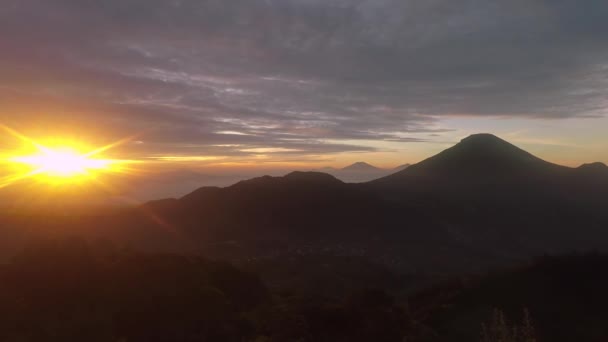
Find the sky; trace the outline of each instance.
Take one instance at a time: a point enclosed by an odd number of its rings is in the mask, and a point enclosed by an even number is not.
[[[168,169],[209,168],[228,169],[341,167],[360,160],[385,168],[421,161],[474,133],[489,131],[549,161],[572,166],[608,159],[608,3],[604,0],[105,0],[0,0],[0,122],[36,139],[70,138],[101,146],[128,137],[128,142],[107,152],[117,158],[133,159]],[[13,148],[9,136],[0,137],[0,150]]]

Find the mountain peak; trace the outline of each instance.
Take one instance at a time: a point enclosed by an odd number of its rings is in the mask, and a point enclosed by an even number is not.
[[[502,139],[492,134],[488,133],[479,133],[477,134],[472,134],[465,138],[460,141],[461,144],[506,144],[510,145],[509,143]]]
[[[485,133],[483,134],[475,134],[463,139],[458,144],[419,164],[424,165],[429,168],[436,168],[441,167],[443,171],[454,172],[461,170],[467,173],[486,172],[510,172],[524,169],[528,171],[537,167],[549,164],[514,145],[494,135]]]
[[[345,171],[375,171],[380,169],[376,167],[365,162],[357,162],[353,164],[343,168],[342,170]]]
[[[541,177],[559,169],[565,168],[545,161],[494,135],[486,133],[482,134],[475,134],[463,139],[459,143],[436,155],[382,180],[381,181],[413,177],[432,177],[436,179],[454,180],[461,182],[466,180],[477,181],[483,179],[493,181],[498,177],[507,178],[530,176]]]
[[[479,134],[473,134],[463,139],[457,144],[451,148],[439,154],[439,155],[448,154],[461,157],[467,157],[477,159],[482,159],[486,160],[499,159],[525,159],[529,160],[533,159],[540,160],[531,154],[508,142],[492,134],[486,133]]]

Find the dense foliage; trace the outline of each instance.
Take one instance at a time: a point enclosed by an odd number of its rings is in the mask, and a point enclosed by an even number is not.
[[[521,333],[525,327],[533,325],[535,331],[534,335],[538,341],[560,342],[583,341],[608,341],[608,335],[608,271],[608,256],[599,254],[585,254],[541,258],[526,266],[508,271],[499,272],[476,279],[466,278],[422,292],[410,299],[412,310],[416,316],[423,317],[426,325],[432,329],[440,341],[478,341],[484,324],[490,336],[504,336],[512,338],[514,326]],[[512,330],[505,336],[505,327]],[[499,317],[495,316],[498,308],[501,312]]]
[[[608,340],[608,294],[607,256],[591,254],[544,258],[520,268],[488,275],[463,278],[423,290],[397,300],[382,290],[365,289],[366,277],[360,277],[362,283],[338,294],[301,284],[325,278],[306,279],[310,269],[297,278],[288,277],[287,286],[270,288],[253,273],[242,271],[227,263],[207,260],[203,257],[142,253],[101,244],[91,244],[74,239],[46,241],[32,245],[0,268],[0,341],[15,342],[92,341],[109,342],[232,341],[356,341],[481,341],[485,342],[604,341]],[[346,280],[354,279],[353,269],[341,275]],[[288,274],[281,271],[272,275],[275,279]],[[280,263],[294,266],[297,273],[298,262]],[[328,266],[320,258],[318,267]],[[269,260],[263,268],[273,267]]]
[[[241,271],[226,263],[209,261],[202,258],[173,255],[145,254],[103,246],[92,246],[80,240],[43,242],[29,248],[0,269],[0,341],[101,341],[143,342],[168,341],[401,341],[407,326],[407,315],[394,303],[392,298],[381,291],[364,291],[338,299],[289,295],[272,295],[255,275]]]

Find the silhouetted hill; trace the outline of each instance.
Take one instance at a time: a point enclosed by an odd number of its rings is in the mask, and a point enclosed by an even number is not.
[[[297,171],[290,173],[284,177],[285,180],[290,181],[304,182],[319,186],[333,184],[339,184],[344,183],[335,177],[331,175],[325,173],[317,172],[306,172]]]
[[[596,162],[594,163],[590,163],[581,165],[579,168],[581,170],[591,170],[595,172],[603,172],[608,174],[608,166],[605,164],[600,162]]]
[[[552,251],[591,245],[607,246],[599,236],[606,237],[601,227],[607,222],[606,207],[601,199],[608,195],[608,188],[599,176],[590,177],[589,173],[601,173],[602,167],[597,165],[575,169],[547,162],[495,136],[487,134],[479,134],[468,137],[452,147],[403,171],[367,184],[370,190],[399,202],[415,206],[417,211],[440,217],[452,235],[473,245],[485,248],[489,246],[509,254],[514,250],[527,251]]]
[[[262,252],[290,253],[305,245],[308,254],[323,251],[367,256],[402,267],[433,267],[439,269],[446,265],[461,267],[489,265],[495,262],[506,262],[533,255],[583,249],[608,247],[608,234],[604,231],[608,218],[604,199],[608,192],[603,180],[605,165],[591,164],[576,169],[549,163],[493,135],[479,134],[466,138],[453,147],[395,174],[364,184],[347,184],[328,174],[316,172],[295,172],[283,177],[262,177],[240,182],[227,188],[202,188],[178,200],[148,204],[148,208],[176,226],[201,247],[220,241],[235,241],[226,254]],[[223,244],[213,247],[214,251],[227,246]],[[436,251],[428,256],[429,247]]]
[[[318,172],[301,172],[297,171],[289,174],[283,177],[277,177],[265,176],[239,182],[232,186],[226,188],[208,187],[204,187],[193,192],[180,199],[180,203],[188,203],[197,204],[194,202],[218,196],[228,192],[232,193],[253,194],[263,194],[272,195],[273,192],[278,191],[275,195],[280,196],[288,195],[292,191],[291,195],[295,196],[302,191],[307,192],[328,190],[330,188],[343,187],[345,184],[331,175]]]
[[[151,201],[148,202],[144,205],[150,208],[159,208],[170,207],[174,206],[179,205],[179,201],[177,199],[171,198],[167,198],[169,199],[163,199]]]
[[[577,173],[580,177],[588,177],[593,180],[604,181],[608,181],[608,166],[600,162],[592,163],[582,165],[576,169]]]
[[[519,217],[525,212],[532,219],[542,216],[540,212],[553,211],[557,208],[564,208],[563,214],[578,211],[586,206],[595,207],[598,203],[597,199],[608,194],[606,166],[600,163],[587,164],[577,168],[566,167],[545,161],[493,135],[487,134],[477,134],[466,138],[454,146],[438,154],[395,174],[370,182],[366,186],[380,194],[403,201],[418,202],[426,209],[443,201],[444,210],[480,210],[476,216],[481,218],[486,210],[491,210],[496,215]],[[546,221],[537,224],[551,225]],[[547,214],[543,215],[557,216],[561,214]]]
[[[274,177],[266,176],[240,182],[232,186],[224,188],[203,187],[180,199],[149,203],[144,206],[147,210],[159,213],[169,221],[185,228],[188,233],[206,241],[213,241],[230,239],[245,240],[282,240],[288,238],[301,238],[340,237],[346,240],[359,234],[372,224],[383,220],[382,215],[386,210],[374,197],[358,188],[343,182],[330,175],[317,172],[294,172],[282,177]]]
[[[397,173],[372,182],[378,184],[399,185],[400,182],[418,181],[422,180],[458,182],[462,183],[486,181],[495,182],[508,180],[518,177],[537,178],[560,173],[564,174],[568,172],[569,168],[547,162],[491,134],[476,134],[466,138],[454,146],[436,155]]]

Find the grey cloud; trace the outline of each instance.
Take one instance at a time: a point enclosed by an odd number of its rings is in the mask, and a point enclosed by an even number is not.
[[[184,145],[242,144],[254,148],[293,148],[307,154],[373,150],[368,147],[328,143],[324,141],[382,140],[392,142],[415,142],[450,128],[441,126],[441,119],[453,115],[501,116],[546,118],[593,117],[606,115],[608,88],[608,3],[600,0],[579,1],[571,0],[408,0],[129,0],[4,0],[0,8],[0,48],[3,52],[0,70],[5,76],[0,82],[0,99],[17,102],[14,94],[79,108],[88,105],[104,109],[77,120],[100,122],[117,134],[145,131],[148,139],[180,153],[188,150]],[[197,152],[240,154],[235,149],[202,149]],[[240,132],[244,135],[216,134],[225,131]]]

